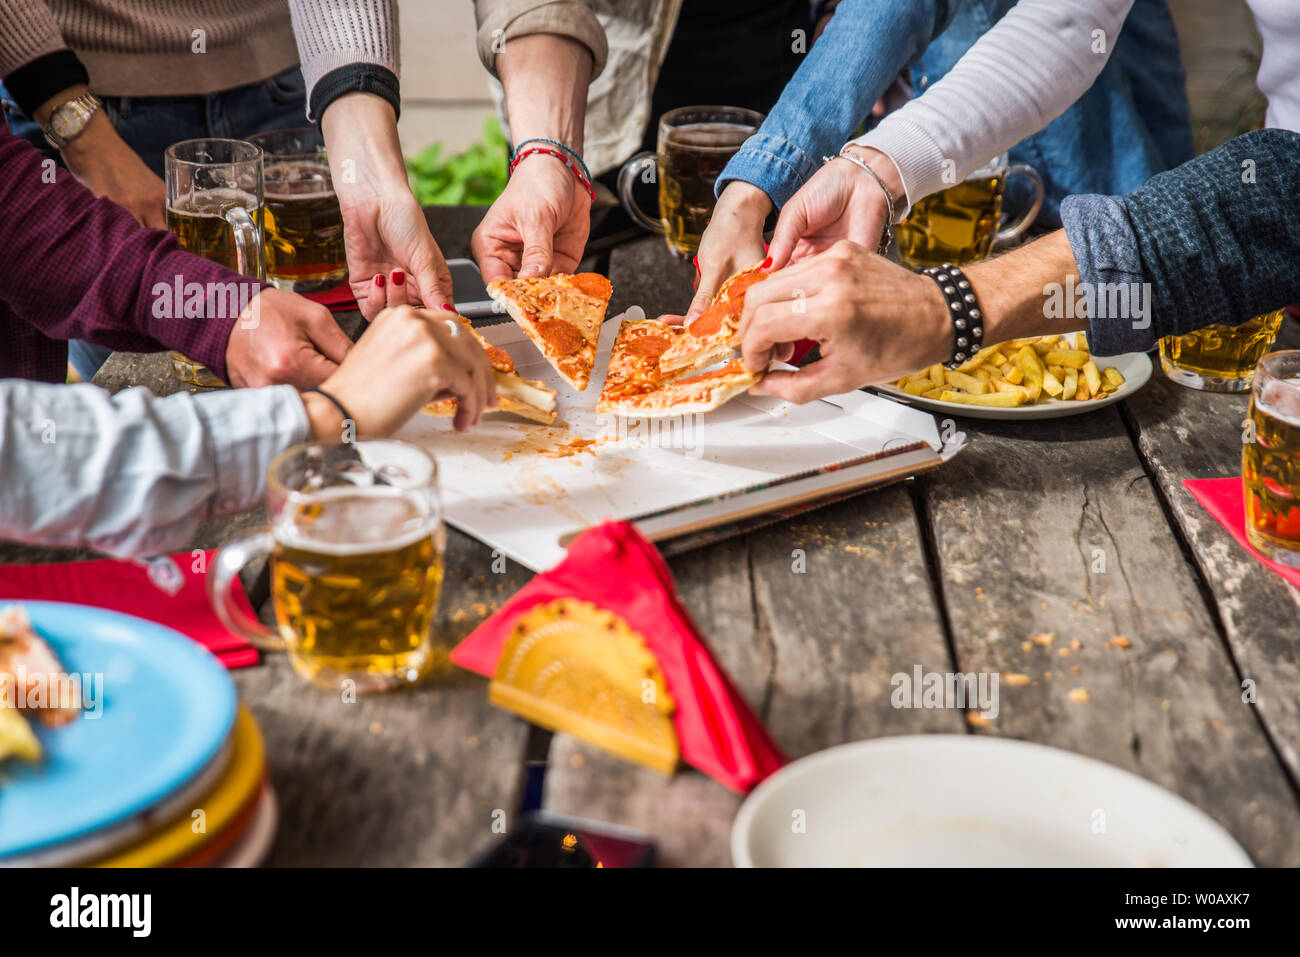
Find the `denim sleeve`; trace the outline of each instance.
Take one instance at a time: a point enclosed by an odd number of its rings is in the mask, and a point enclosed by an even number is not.
[[[1251,132],[1153,179],[1123,198],[1084,196],[1066,198],[1061,215],[1086,291],[1091,290],[1090,339],[1095,352],[1105,355],[1149,349],[1163,336],[1183,334],[1214,323],[1234,325],[1300,301],[1300,209],[1294,199],[1300,192],[1300,133],[1274,129]],[[1109,283],[1123,284],[1146,305],[1147,315],[1109,315],[1105,304],[1120,298],[1101,294]]]
[[[247,510],[261,502],[268,465],[277,454],[309,436],[308,420],[296,391],[290,385],[158,398],[139,387],[114,395],[92,385],[71,386],[9,380],[0,382],[0,538],[55,545],[88,546],[121,558],[162,554],[187,545],[201,521]]]
[[[921,56],[928,44],[945,29],[955,13],[957,0],[908,0],[904,2],[881,2],[877,0],[843,0],[757,133],[750,137],[721,173],[714,187],[719,194],[730,180],[741,179],[763,189],[779,209],[820,166],[822,156],[834,154],[854,134],[881,95],[904,69]]]

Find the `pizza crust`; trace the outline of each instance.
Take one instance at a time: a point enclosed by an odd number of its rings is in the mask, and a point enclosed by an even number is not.
[[[466,318],[457,316],[465,329],[476,339],[488,354],[493,366],[498,398],[498,407],[486,411],[514,414],[538,423],[551,424],[556,420],[556,392],[541,382],[522,377],[514,369],[513,362],[504,350],[490,344]],[[426,404],[421,411],[437,417],[450,417],[456,414],[458,402],[452,398]]]

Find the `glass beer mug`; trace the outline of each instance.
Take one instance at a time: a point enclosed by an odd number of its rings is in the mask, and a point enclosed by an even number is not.
[[[1300,568],[1300,349],[1269,353],[1259,361],[1253,380],[1247,432],[1243,446],[1243,475],[1247,537],[1251,545],[1269,559],[1292,568]]]
[[[258,146],[241,140],[208,138],[183,141],[170,146],[165,153],[165,170],[168,228],[177,236],[180,248],[256,279],[263,279],[262,229],[263,207],[263,152]],[[173,370],[182,381],[199,386],[219,387],[225,385],[204,366],[172,350]]]
[[[240,537],[221,548],[208,581],[210,599],[225,626],[261,648],[286,651],[295,670],[316,684],[336,690],[379,691],[416,683],[432,671],[448,670],[448,648],[434,643],[430,630],[442,583],[445,540],[434,458],[421,448],[398,440],[369,440],[352,443],[312,443],[288,449],[271,464],[267,485],[268,527]],[[276,632],[249,617],[230,593],[231,580],[250,560],[268,556]]]
[[[925,197],[913,205],[906,219],[895,228],[900,261],[911,267],[924,267],[951,263],[960,266],[988,257],[993,250],[1020,237],[1032,226],[1041,208],[1045,194],[1043,181],[1036,170],[1025,164],[1008,164],[1008,155],[1002,154],[971,174],[962,182]],[[1003,200],[1008,180],[1017,175],[1027,177],[1034,191],[1033,199],[1020,217],[1005,226],[1001,225]]]
[[[333,186],[322,134],[315,128],[289,128],[250,136],[248,141],[263,149],[265,198],[264,241],[266,278],[279,288],[299,293],[317,292],[334,287],[347,277],[343,221],[339,202]]]
[[[628,160],[620,171],[618,181],[620,201],[630,217],[648,231],[664,235],[671,251],[687,259],[698,251],[701,237],[716,205],[714,185],[723,169],[748,138],[756,132],[764,118],[763,114],[747,109],[722,106],[695,106],[675,109],[662,115],[658,129],[657,153],[640,153]],[[657,183],[659,217],[655,220],[646,215],[637,204],[633,191],[637,180]]]
[[[1182,336],[1168,336],[1160,340],[1159,349],[1162,370],[1169,379],[1187,387],[1209,392],[1242,392],[1250,390],[1257,364],[1271,348],[1280,330],[1286,312],[1281,310],[1259,316],[1237,326],[1213,324]]]

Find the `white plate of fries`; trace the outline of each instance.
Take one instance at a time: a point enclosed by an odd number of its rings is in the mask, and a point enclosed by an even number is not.
[[[1092,358],[1083,332],[1012,340],[983,347],[969,360],[951,371],[938,364],[890,384],[873,387],[880,393],[932,411],[973,418],[996,419],[1052,418],[1078,415],[1106,407],[1136,392],[1149,380],[1154,366],[1146,353],[1131,353],[1099,359]]]

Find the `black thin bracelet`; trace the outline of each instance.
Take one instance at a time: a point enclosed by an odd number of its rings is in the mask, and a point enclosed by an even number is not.
[[[320,388],[316,387],[311,387],[301,390],[305,393],[316,393],[324,397],[336,407],[343,417],[343,423],[345,430],[349,421],[355,427],[355,420],[341,402],[331,394]]]
[[[935,281],[939,286],[945,298],[953,325],[953,350],[951,359],[943,364],[951,370],[966,361],[982,347],[983,319],[976,295],[961,269],[949,262],[941,266],[924,268],[921,272]]]

